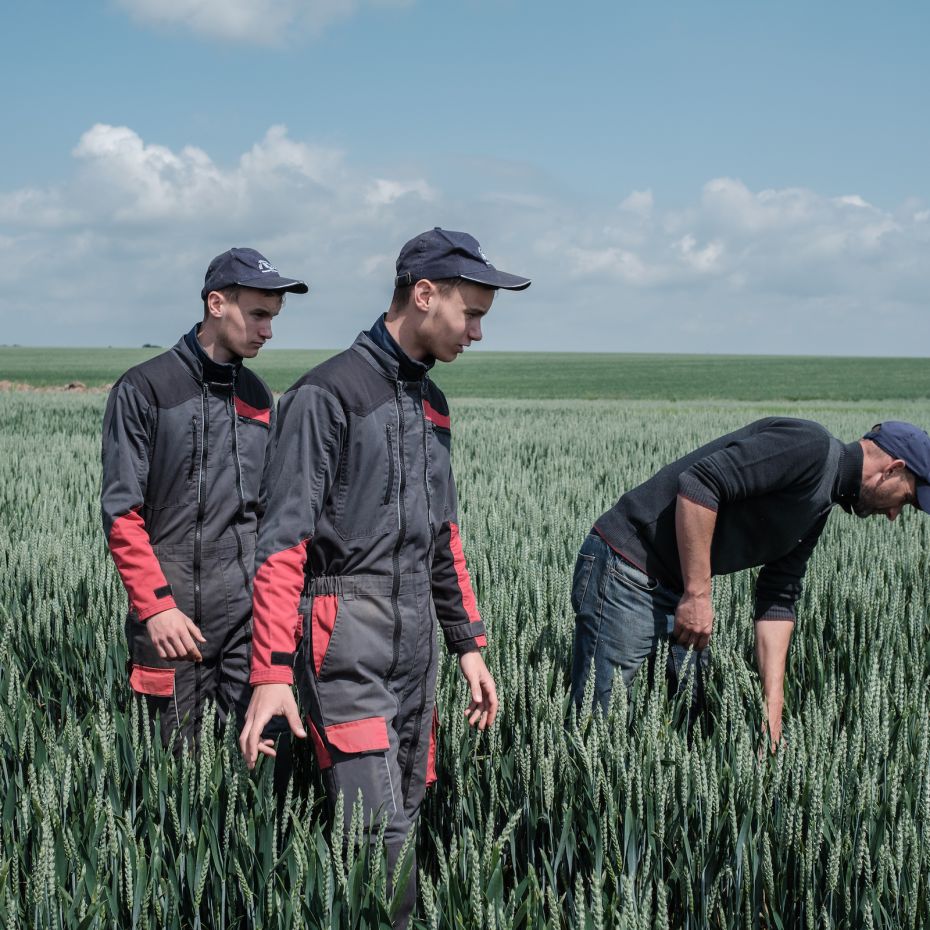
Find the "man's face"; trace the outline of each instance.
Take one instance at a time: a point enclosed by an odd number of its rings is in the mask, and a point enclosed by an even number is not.
[[[890,521],[894,521],[906,505],[917,506],[916,489],[916,477],[899,460],[880,473],[868,484],[864,482],[860,490],[859,498],[852,508],[856,515],[862,518],[875,515],[885,515]]]
[[[265,342],[272,338],[272,321],[281,310],[282,298],[277,294],[269,294],[256,289],[241,287],[236,301],[227,300],[221,293],[216,292],[222,301],[217,329],[217,347],[230,357],[219,361],[229,361],[234,356],[245,358],[255,357]]]
[[[490,309],[494,298],[495,290],[462,280],[454,288],[444,295],[435,286],[429,297],[429,309],[420,331],[420,340],[424,351],[438,360],[450,363],[473,342],[482,340],[482,319]]]

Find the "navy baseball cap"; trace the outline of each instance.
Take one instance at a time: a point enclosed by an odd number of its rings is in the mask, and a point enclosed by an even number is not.
[[[930,513],[930,435],[925,431],[910,423],[902,421],[886,421],[873,427],[863,438],[872,441],[888,454],[904,461],[906,466],[916,476],[916,489],[918,505],[922,511]]]
[[[200,298],[205,299],[209,293],[233,285],[269,290],[305,294],[309,289],[305,282],[281,276],[276,267],[255,249],[238,247],[231,249],[215,257],[208,266]]]
[[[497,270],[484,255],[477,240],[469,234],[436,227],[413,238],[403,246],[397,260],[395,287],[409,286],[422,279],[436,280],[454,278],[460,278],[495,289],[522,290],[530,286],[531,280]]]

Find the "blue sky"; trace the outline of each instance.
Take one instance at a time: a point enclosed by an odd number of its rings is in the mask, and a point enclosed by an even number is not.
[[[39,345],[169,344],[198,317],[202,274],[211,256],[232,245],[254,245],[286,272],[310,281],[311,296],[290,298],[271,345],[339,347],[368,325],[389,300],[393,261],[403,241],[434,224],[473,232],[497,266],[535,279],[527,293],[500,295],[486,329],[483,348],[925,355],[930,274],[930,58],[930,11],[918,3],[586,2],[569,5],[537,0],[89,0],[72,4],[35,0],[6,11],[0,46],[5,94],[0,183],[0,342]]]

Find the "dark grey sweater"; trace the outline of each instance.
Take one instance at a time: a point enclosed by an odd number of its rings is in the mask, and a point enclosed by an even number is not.
[[[711,549],[711,570],[715,576],[762,564],[756,586],[755,619],[793,618],[808,560],[835,503],[847,509],[858,499],[864,453],[858,443],[843,444],[816,422],[785,418],[765,418],[719,438],[668,465],[644,483],[623,495],[617,503],[597,520],[594,528],[617,553],[676,592],[683,589],[675,527],[675,511],[678,494],[718,513]]]

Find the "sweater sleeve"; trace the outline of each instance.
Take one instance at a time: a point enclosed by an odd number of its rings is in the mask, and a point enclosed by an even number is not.
[[[473,651],[486,645],[485,627],[479,613],[466,562],[459,531],[457,509],[457,496],[453,474],[450,466],[446,508],[443,522],[437,535],[432,566],[432,593],[438,619],[449,650],[458,655]]]
[[[148,401],[139,390],[124,379],[115,385],[109,396],[103,423],[101,456],[102,464],[101,506],[103,527],[108,547],[128,596],[131,609],[140,621],[177,605],[152,547],[142,513],[148,480],[154,416]]]
[[[292,683],[294,654],[300,634],[299,610],[308,547],[337,471],[341,446],[345,431],[345,416],[336,399],[326,391],[314,385],[303,385],[282,396],[278,409],[275,447],[266,471],[266,506],[258,537],[253,595],[253,639],[251,684]]]
[[[801,594],[808,561],[826,524],[829,514],[825,514],[792,551],[777,561],[764,565],[760,571],[756,583],[754,620],[794,620],[796,603]]]
[[[724,504],[770,493],[817,478],[823,466],[830,443],[829,434],[816,424],[798,420],[773,421],[755,433],[734,440],[723,447],[691,464],[679,477],[678,494],[715,512]]]

